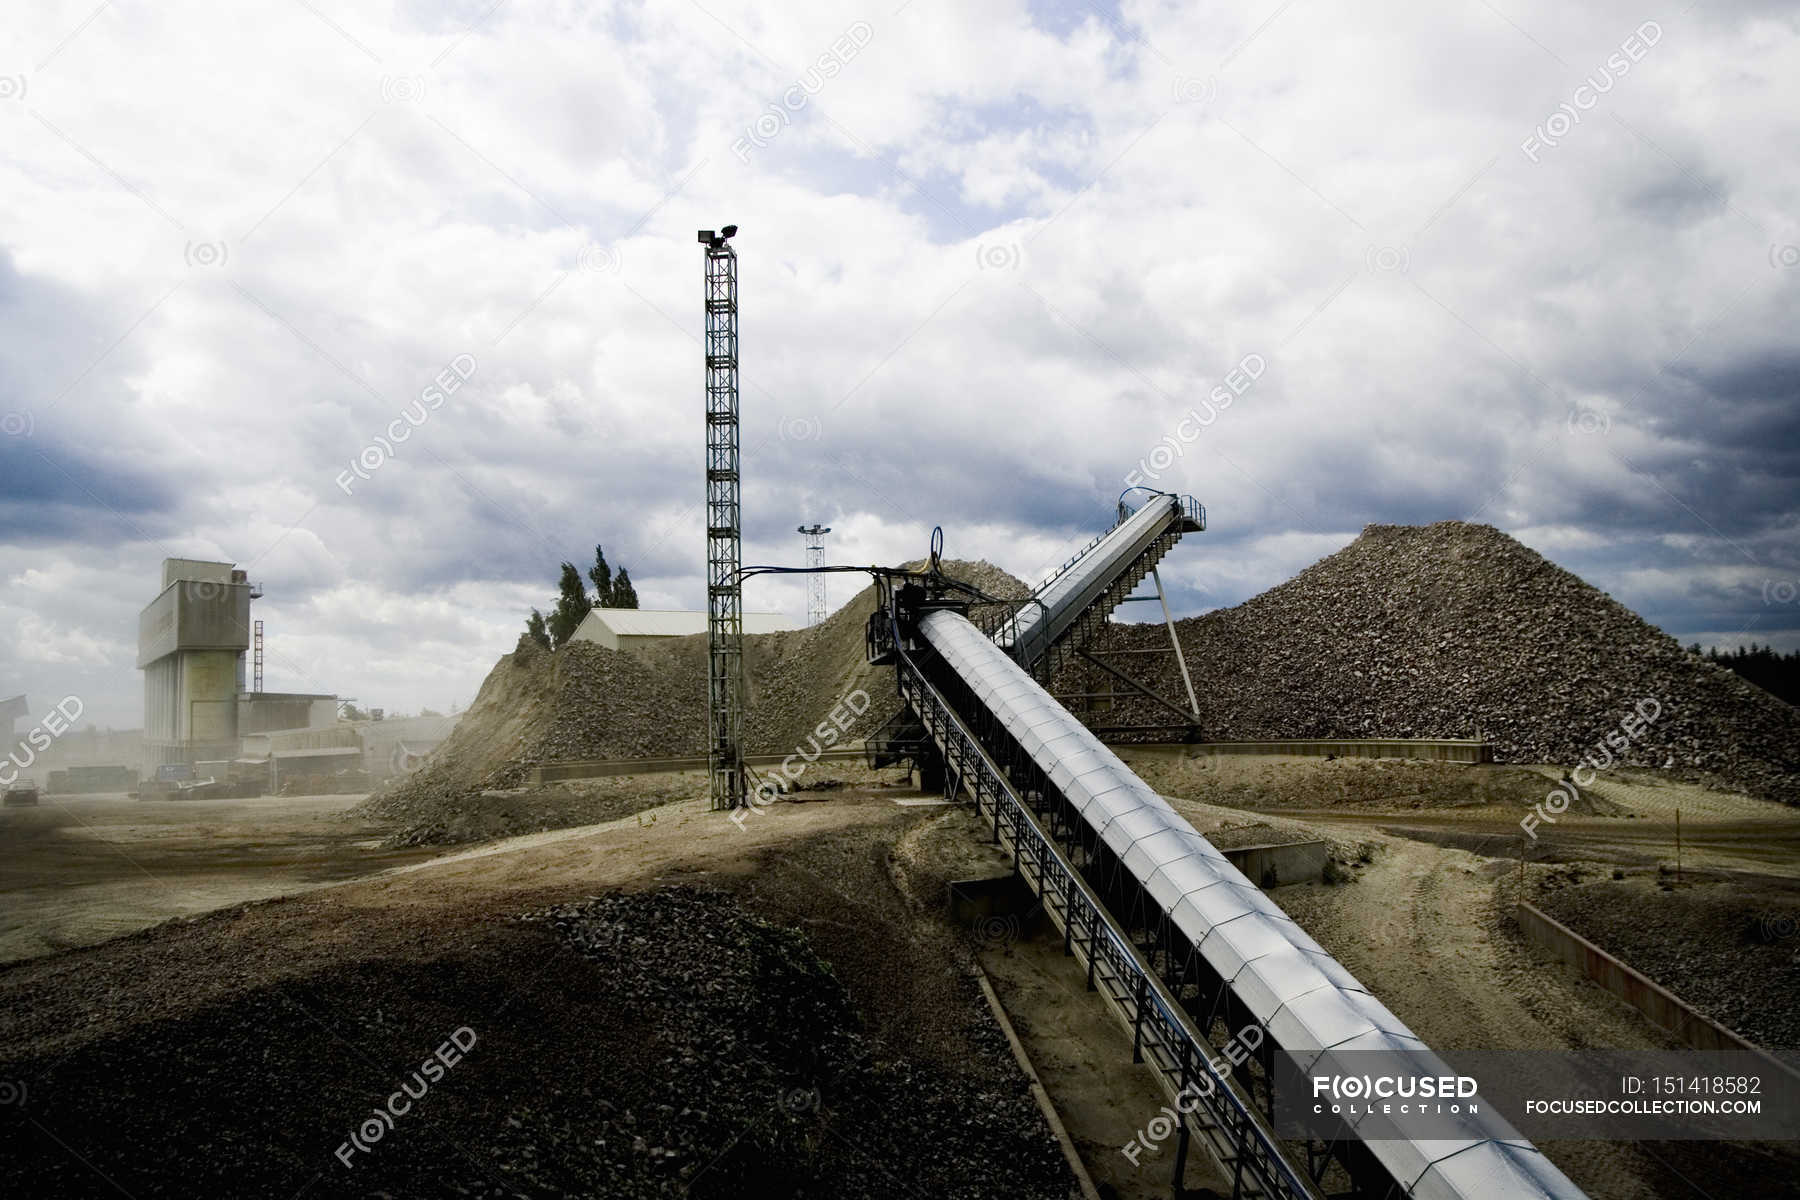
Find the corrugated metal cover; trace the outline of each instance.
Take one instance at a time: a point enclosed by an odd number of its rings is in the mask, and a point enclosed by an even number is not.
[[[926,616],[920,624],[927,639],[978,695],[990,696],[989,709],[1089,825],[1116,851],[1122,863],[1244,1005],[1263,1022],[1273,1042],[1323,1073],[1337,1055],[1380,1050],[1419,1054],[1419,1075],[1449,1073],[1416,1036],[1189,824],[977,629],[958,614],[941,612]],[[1416,1196],[1477,1200],[1493,1197],[1576,1198],[1582,1193],[1497,1115],[1483,1114],[1466,1141],[1375,1140],[1366,1145],[1403,1186],[1417,1181]],[[1062,592],[1080,589],[1085,562],[1058,580]],[[1126,553],[1124,537],[1108,554]]]
[[[1550,1197],[1556,1200],[1580,1200],[1585,1195],[1536,1148],[1498,1141],[1489,1141],[1466,1147],[1446,1157],[1440,1157],[1417,1179],[1411,1194],[1421,1200],[1462,1200],[1469,1197],[1510,1196]],[[1419,1143],[1423,1146],[1433,1146],[1437,1143]]]

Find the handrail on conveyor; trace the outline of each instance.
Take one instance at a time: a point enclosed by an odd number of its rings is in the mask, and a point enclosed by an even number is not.
[[[1017,836],[1026,834],[1042,860],[1055,864],[1064,886],[1065,921],[1073,923],[1076,897],[1090,914],[1089,928],[1103,928],[1133,986],[1117,999],[1122,1009],[1130,1002],[1133,1019],[1141,1022],[1143,1012],[1138,996],[1152,1000],[1158,1035],[1172,1053],[1177,1042],[1181,1045],[1179,1059],[1184,1071],[1194,1062],[1211,1077],[1213,1087],[1200,1100],[1221,1129],[1231,1135],[1247,1165],[1266,1194],[1308,1200],[1315,1195],[1301,1180],[1259,1119],[1212,1063],[1212,1046],[1191,1024],[1160,978],[1148,966],[1107,910],[1027,809],[1009,780],[940,691],[932,684],[898,637],[894,639],[903,688],[910,681],[941,716],[995,788],[997,806],[1004,801],[1018,852]],[[1256,1145],[1244,1146],[1234,1134],[1247,1129]],[[1217,1110],[1219,1096],[1232,1107],[1228,1115]],[[1091,942],[1088,951],[1091,963],[1095,952]],[[936,733],[927,720],[927,732]]]
[[[1033,590],[1034,595],[1042,592],[1053,582],[1082,559],[1116,529],[1129,514],[1122,514],[1114,524],[1092,539],[1080,550],[1048,574],[1044,578]]]
[[[1018,617],[1028,606],[1035,605],[1041,610],[1044,618],[1034,630],[1033,637],[1043,642],[1043,649],[1047,653],[1050,647],[1048,624],[1049,609],[1038,593],[1034,593],[1018,602],[1017,607],[1004,614],[989,628],[978,626],[989,639],[998,642],[1003,633],[1011,639],[1010,652],[1022,667],[1035,659],[1031,656],[1021,656],[1018,638]]]

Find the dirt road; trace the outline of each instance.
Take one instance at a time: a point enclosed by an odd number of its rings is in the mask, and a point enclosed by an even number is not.
[[[1513,889],[1509,863],[1403,838],[1376,834],[1381,847],[1358,880],[1345,886],[1309,885],[1279,889],[1271,895],[1418,1035],[1436,1049],[1680,1049],[1679,1044],[1593,984],[1571,978],[1522,943],[1504,912]],[[1789,1149],[1703,1143],[1622,1143],[1571,1141],[1539,1144],[1593,1199],[1800,1195],[1800,1155]],[[1370,837],[1369,824],[1359,820],[1349,826],[1320,825]]]
[[[1530,862],[1586,862],[1635,867],[1675,865],[1677,842],[1672,814],[1664,820],[1564,816],[1553,825],[1538,825],[1535,839],[1522,834],[1517,813],[1509,810],[1467,809],[1394,813],[1283,809],[1281,816],[1346,831],[1376,830],[1493,857],[1516,858],[1523,843]],[[1752,819],[1705,819],[1682,814],[1681,861],[1691,871],[1739,871],[1800,878],[1800,811],[1779,809]]]

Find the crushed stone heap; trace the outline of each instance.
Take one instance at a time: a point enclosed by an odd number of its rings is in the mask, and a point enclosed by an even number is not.
[[[1176,623],[1201,708],[1201,736],[1207,740],[1354,737],[1481,737],[1493,743],[1499,761],[1575,764],[1586,756],[1713,779],[1774,799],[1800,803],[1800,711],[1693,653],[1602,592],[1492,526],[1442,521],[1428,526],[1369,525],[1352,544],[1244,604]],[[1184,694],[1173,659],[1144,655],[1133,670],[1167,696]],[[1116,626],[1106,635],[1108,648],[1167,646],[1162,626]],[[1646,699],[1657,714],[1621,752],[1603,742]],[[1107,720],[1133,723],[1164,719],[1143,700],[1119,700]],[[1058,690],[1094,690],[1104,678],[1090,668],[1058,682]]]
[[[706,753],[706,637],[702,633],[628,653],[581,641],[547,652],[522,635],[515,650],[498,661],[452,733],[418,772],[390,784],[359,807],[358,814],[420,826],[437,825],[487,790],[515,788],[525,783],[529,764],[540,761],[695,756]],[[748,696],[746,741],[748,753],[787,753],[805,745],[813,729],[859,688],[868,694],[868,705],[843,737],[852,742],[875,730],[900,706],[892,669],[870,667],[865,660],[864,628],[876,602],[871,585],[815,628],[745,637]],[[945,572],[996,597],[1018,598],[1028,591],[1024,584],[987,562],[946,561]]]

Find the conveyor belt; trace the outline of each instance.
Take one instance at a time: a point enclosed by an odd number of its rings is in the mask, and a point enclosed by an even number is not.
[[[910,672],[935,685],[937,701],[956,713],[959,738],[980,738],[982,758],[1004,765],[1012,788],[1031,797],[1064,833],[1085,878],[1094,883],[1126,930],[1143,929],[1164,980],[1175,980],[1175,994],[1193,993],[1208,1015],[1224,1011],[1261,1024],[1273,1046],[1300,1057],[1316,1075],[1330,1073],[1338,1055],[1375,1050],[1405,1051],[1419,1077],[1451,1073],[1407,1027],[1050,695],[1002,648],[957,612],[940,609],[919,616],[917,654],[899,637],[902,678]],[[1480,1115],[1465,1118],[1461,1138],[1428,1141],[1389,1137],[1333,1147],[1330,1154],[1355,1179],[1356,1195],[1464,1198],[1580,1198],[1580,1190],[1512,1127],[1484,1106]],[[1054,614],[1080,604],[1168,514],[1144,516],[1148,506],[1119,527],[1120,540],[1043,606],[1049,625],[1020,626],[1011,645],[1054,628]],[[953,766],[943,722],[926,724]],[[916,711],[922,698],[907,694]]]
[[[1216,1064],[1217,1055],[1135,946],[1033,815],[1004,772],[904,648],[896,656],[902,693],[927,734],[939,746],[951,775],[975,798],[977,814],[992,822],[996,842],[1012,852],[1015,870],[1040,899],[1045,913],[1062,932],[1065,948],[1085,966],[1089,987],[1099,991],[1133,1034],[1134,1060],[1150,1064],[1173,1101],[1191,1094],[1177,1151],[1177,1179],[1191,1138],[1196,1136],[1233,1180],[1233,1200],[1315,1200],[1316,1195],[1282,1154],[1274,1138],[1258,1123],[1251,1106]]]
[[[1140,582],[1184,532],[1204,528],[1204,509],[1191,498],[1165,493],[1154,493],[1133,513],[1121,501],[1119,522],[1064,565],[1019,608],[994,627],[993,638],[1029,670],[1038,671],[1060,647],[1088,640],[1114,607]]]

